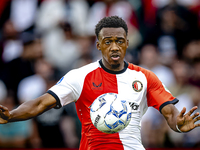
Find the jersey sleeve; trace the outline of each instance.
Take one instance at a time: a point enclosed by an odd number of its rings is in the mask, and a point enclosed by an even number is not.
[[[59,108],[72,102],[74,102],[78,99],[80,86],[79,85],[77,78],[77,75],[75,71],[71,71],[64,76],[52,87],[46,92],[50,94],[56,99],[57,103],[57,106],[54,108]]]
[[[147,78],[147,100],[148,106],[151,106],[155,108],[161,112],[162,108],[167,105],[170,104],[176,104],[178,101],[178,99],[176,99],[158,78],[153,72],[147,70],[147,74],[146,72]]]

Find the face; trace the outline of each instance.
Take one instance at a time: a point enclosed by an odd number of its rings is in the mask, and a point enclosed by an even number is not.
[[[125,30],[124,29],[120,27],[121,28],[102,28],[102,29],[99,34],[99,40],[97,43],[97,49],[101,51],[102,55],[102,60],[104,65],[107,69],[115,71],[119,71],[123,69],[124,67],[124,59],[126,52],[127,47],[128,49],[128,42]]]

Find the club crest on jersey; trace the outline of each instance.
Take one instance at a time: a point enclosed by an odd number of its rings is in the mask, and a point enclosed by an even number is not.
[[[132,83],[132,88],[133,86],[134,91],[139,92],[143,89],[143,85],[141,81],[137,80]]]

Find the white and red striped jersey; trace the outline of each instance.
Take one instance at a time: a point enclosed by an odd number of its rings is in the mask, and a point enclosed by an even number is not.
[[[48,93],[55,97],[58,103],[58,105],[63,106],[75,101],[77,113],[82,125],[81,141],[80,146],[80,150],[144,150],[141,140],[140,129],[141,131],[141,120],[148,107],[151,106],[160,111],[165,105],[170,104],[174,104],[178,102],[176,98],[172,96],[170,92],[166,90],[161,81],[157,78],[155,74],[150,71],[130,63],[125,62],[125,66],[123,70],[119,71],[112,71],[105,68],[101,60],[100,60],[80,68],[72,70],[65,75],[58,83],[48,90],[47,94]],[[128,126],[120,132],[112,134],[108,134],[98,131],[92,123],[90,117],[90,107],[94,100],[99,96],[105,93],[115,93],[120,94],[123,98],[127,100],[132,108],[132,113],[131,120]]]

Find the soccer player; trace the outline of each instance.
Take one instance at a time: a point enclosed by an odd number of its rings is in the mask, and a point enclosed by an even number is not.
[[[159,111],[163,115],[171,129],[177,132],[187,132],[199,126],[200,124],[194,123],[200,120],[199,112],[192,114],[197,108],[195,105],[187,114],[185,106],[180,113],[174,105],[179,101],[174,97],[170,93],[156,76],[155,74],[150,71],[125,61],[124,59],[129,43],[127,38],[128,30],[127,25],[124,20],[116,16],[102,18],[96,26],[95,31],[98,40],[96,45],[98,50],[102,52],[102,59],[77,69],[72,70],[62,77],[59,82],[48,90],[45,94],[40,97],[22,104],[17,108],[11,111],[1,105],[0,108],[0,123],[5,123],[30,119],[52,108],[59,108],[72,102],[75,102],[78,116],[82,124],[82,133],[80,146],[80,150],[93,150],[97,149],[112,150],[145,150],[141,143],[140,128],[141,119],[148,107],[152,106]],[[108,134],[98,131],[92,123],[90,117],[90,107],[94,100],[100,95],[106,93],[118,93],[127,100],[132,108],[132,116],[129,125],[123,130],[114,134]]]

